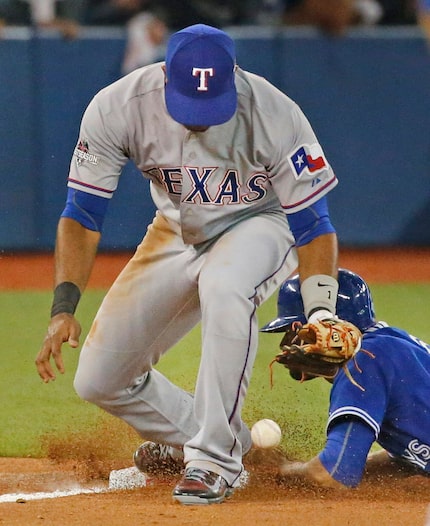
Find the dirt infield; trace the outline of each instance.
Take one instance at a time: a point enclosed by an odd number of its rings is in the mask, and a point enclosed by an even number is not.
[[[129,525],[162,526],[166,525],[185,526],[227,524],[238,526],[283,525],[296,526],[305,524],[320,526],[428,526],[427,517],[429,503],[430,480],[420,477],[412,477],[402,481],[382,480],[376,485],[363,482],[360,489],[334,492],[295,487],[282,487],[275,480],[273,466],[262,463],[248,467],[251,477],[248,486],[235,492],[232,498],[220,505],[204,506],[182,506],[172,501],[171,492],[176,478],[153,479],[148,487],[131,490],[121,490],[56,498],[44,498],[32,500],[24,498],[16,498],[14,502],[0,503],[0,524],[27,526],[39,525],[78,526],[120,526]],[[77,473],[76,465],[57,463],[49,460],[21,459],[0,459],[1,491],[8,493],[61,490],[73,486],[89,487],[89,480],[83,480]],[[93,485],[106,485],[106,481],[93,481]]]
[[[229,524],[236,526],[262,525],[371,526],[430,526],[430,479],[418,476],[401,480],[381,479],[375,484],[365,480],[358,490],[329,492],[300,487],[283,487],[276,481],[274,465],[265,458],[254,458],[246,466],[251,475],[249,484],[243,489],[236,491],[231,499],[221,505],[185,507],[172,502],[171,493],[176,478],[153,479],[148,487],[133,490],[83,494],[58,498],[35,498],[36,493],[81,488],[107,487],[107,479],[111,468],[130,467],[124,460],[118,460],[118,465],[99,466],[97,473],[90,473],[77,463],[58,459],[16,459],[0,458],[0,521],[0,525],[118,526],[210,525]],[[430,249],[412,251],[397,250],[341,251],[340,265],[355,271],[371,282],[411,281],[415,282],[430,281]],[[52,284],[52,255],[0,255],[0,290],[8,290],[18,288],[39,289],[50,288]],[[89,287],[108,288],[129,257],[129,254],[99,254]],[[11,502],[1,500],[6,495],[11,495]],[[23,494],[31,494],[32,498],[17,498]]]

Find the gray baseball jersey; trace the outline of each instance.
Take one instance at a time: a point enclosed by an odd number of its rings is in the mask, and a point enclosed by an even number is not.
[[[164,76],[160,63],[137,70],[96,94],[83,116],[79,140],[70,168],[69,186],[109,199],[118,185],[122,166],[130,157],[150,182],[152,195],[158,211],[142,242],[105,297],[82,349],[75,381],[77,394],[128,422],[143,438],[183,448],[187,465],[208,469],[222,475],[230,485],[235,485],[242,467],[242,455],[250,446],[250,433],[240,417],[258,346],[257,309],[297,267],[297,256],[285,213],[299,211],[326,194],[337,182],[309,123],[297,105],[261,77],[237,69],[238,110],[230,121],[202,132],[190,132],[170,117],[164,103]],[[153,367],[159,359],[200,321],[202,334],[200,367],[193,395],[174,384]]]
[[[130,157],[143,175],[151,181],[151,193],[156,206],[164,216],[180,224],[184,241],[193,244],[207,241],[242,219],[269,210],[281,210],[281,206],[288,212],[295,212],[311,204],[335,186],[337,181],[307,120],[297,105],[264,79],[237,68],[236,81],[238,96],[238,108],[235,118],[220,126],[215,126],[197,136],[172,119],[167,112],[164,101],[164,75],[159,63],[136,71],[101,91],[92,101],[83,118],[78,146],[71,164],[69,186],[105,197],[111,197],[117,186],[122,167]]]

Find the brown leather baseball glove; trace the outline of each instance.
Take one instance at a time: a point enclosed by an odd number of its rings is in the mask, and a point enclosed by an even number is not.
[[[349,322],[337,319],[328,319],[302,325],[298,323],[292,324],[285,334],[280,344],[281,352],[276,355],[272,363],[277,362],[289,369],[292,377],[297,380],[304,381],[320,376],[330,380],[334,378],[340,367],[344,367],[346,374],[355,383],[344,365],[360,350],[361,342],[361,333],[358,328]]]

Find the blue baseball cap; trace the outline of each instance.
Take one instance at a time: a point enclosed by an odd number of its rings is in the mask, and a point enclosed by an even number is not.
[[[235,48],[233,40],[224,32],[213,27],[202,24],[195,24],[173,34],[168,41],[165,60],[167,81],[165,88],[165,100],[168,111],[174,120],[184,125],[197,126],[209,126],[221,124],[228,121],[235,113],[237,106],[237,95],[234,78],[235,62]]]

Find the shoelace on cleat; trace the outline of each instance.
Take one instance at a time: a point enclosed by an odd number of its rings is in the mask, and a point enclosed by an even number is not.
[[[170,446],[166,445],[161,445],[160,443],[159,448],[159,456],[160,460],[165,460],[170,459],[172,458],[170,454]]]

